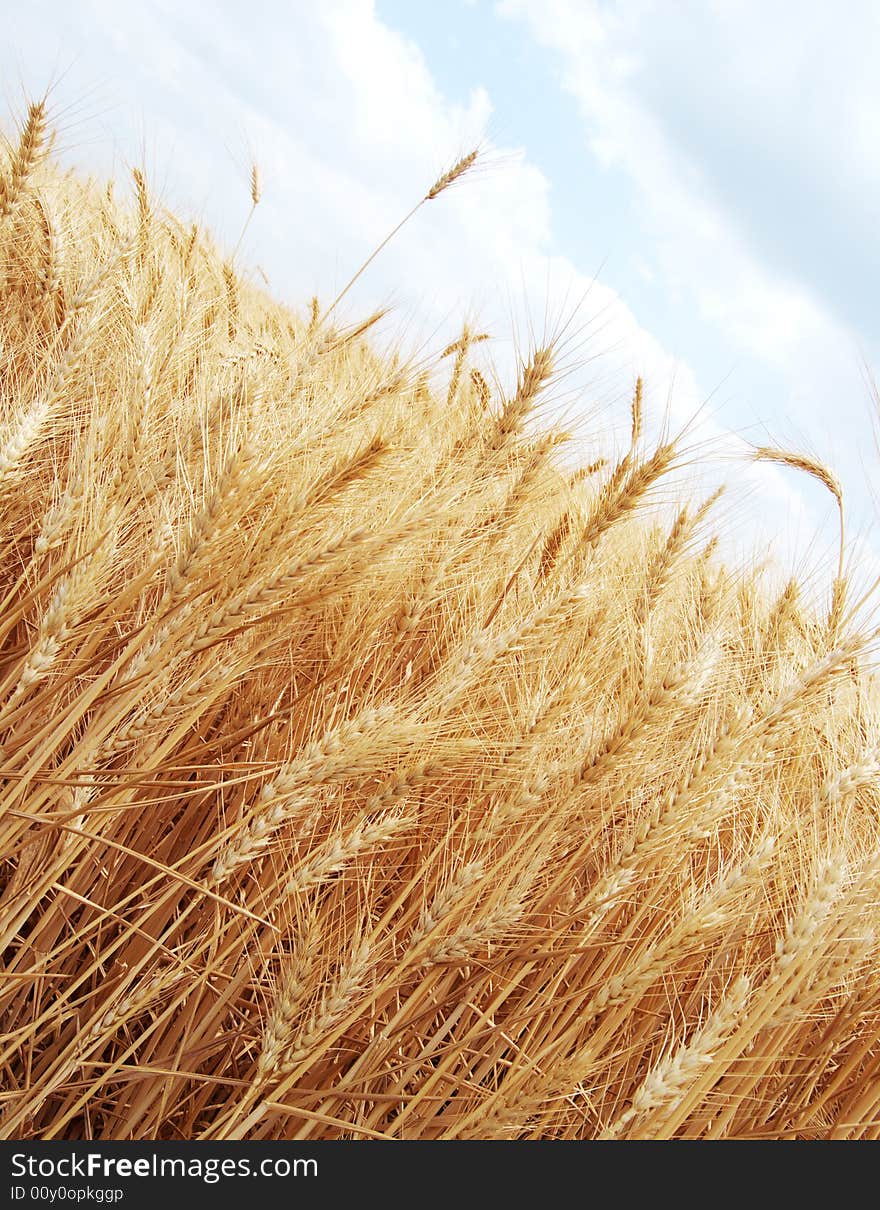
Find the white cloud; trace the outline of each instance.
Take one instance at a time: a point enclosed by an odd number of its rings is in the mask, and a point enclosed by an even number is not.
[[[707,316],[732,331],[742,348],[777,365],[792,366],[803,349],[812,347],[818,331],[840,336],[845,330],[795,274],[782,274],[751,254],[746,211],[765,190],[761,179],[744,179],[739,193],[719,200],[706,173],[706,160],[665,124],[644,97],[640,78],[651,73],[650,98],[667,91],[683,104],[675,77],[688,76],[687,99],[694,106],[704,103],[719,126],[733,103],[723,84],[730,74],[737,75],[738,134],[746,147],[759,123],[773,122],[782,98],[789,104],[798,81],[787,80],[785,67],[799,56],[771,56],[779,42],[765,43],[766,12],[780,14],[769,5],[710,6],[716,21],[705,19],[689,29],[694,12],[644,1],[620,6],[601,6],[593,0],[500,0],[499,12],[525,21],[533,36],[559,53],[564,86],[576,97],[585,119],[585,139],[604,163],[624,168],[640,191],[640,216],[654,237],[656,253],[673,288],[685,284]],[[732,63],[719,72],[700,37],[705,26],[722,42],[719,24],[728,38],[722,45]],[[777,119],[780,156],[787,149],[792,130]],[[813,148],[809,160],[827,171],[820,148]],[[664,49],[672,52],[659,67],[656,60]],[[662,29],[670,25],[675,33],[663,40]],[[793,23],[789,15],[786,22],[786,37]]]
[[[627,175],[634,192],[639,252],[647,250],[667,297],[693,307],[696,318],[714,332],[717,346],[729,352],[738,392],[761,394],[768,429],[761,436],[812,448],[837,465],[858,508],[867,511],[861,451],[870,432],[867,398],[861,375],[861,355],[871,356],[878,256],[874,214],[880,202],[880,171],[875,154],[865,161],[865,142],[876,135],[880,96],[871,32],[880,33],[880,11],[854,2],[843,21],[830,23],[826,5],[806,3],[797,9],[751,0],[677,6],[646,0],[610,5],[593,0],[499,0],[497,10],[553,51],[563,87],[575,98],[582,116],[585,143],[608,169]],[[744,423],[759,417],[754,404],[740,413]],[[858,310],[870,277],[870,305]]]

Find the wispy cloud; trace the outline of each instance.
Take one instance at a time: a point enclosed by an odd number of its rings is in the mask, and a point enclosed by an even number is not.
[[[707,333],[735,369],[741,424],[762,417],[771,436],[813,448],[837,463],[863,516],[868,514],[862,451],[870,447],[871,422],[861,360],[880,360],[875,300],[880,258],[875,216],[880,208],[880,167],[873,152],[880,121],[880,84],[874,60],[880,24],[877,7],[854,0],[842,20],[833,19],[826,5],[809,3],[797,7],[754,0],[672,5],[645,0],[610,5],[589,0],[498,0],[499,16],[520,23],[556,56],[560,78],[581,112],[584,143],[610,172],[625,175],[635,196],[633,240],[644,280],[693,314],[691,349],[696,354]]]

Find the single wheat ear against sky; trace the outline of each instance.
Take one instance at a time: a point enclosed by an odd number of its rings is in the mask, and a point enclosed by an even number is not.
[[[204,228],[168,212],[140,167],[107,186],[61,170],[52,160],[46,108],[39,100],[11,119],[0,159],[0,1007],[3,1022],[0,1136],[7,1139],[313,1139],[876,1138],[880,1133],[880,726],[875,623],[837,552],[820,564],[824,592],[808,594],[796,578],[779,588],[718,554],[729,518],[716,492],[688,499],[677,471],[700,454],[654,428],[650,390],[635,382],[622,449],[609,448],[600,413],[586,439],[601,453],[572,470],[566,434],[542,408],[560,373],[561,341],[537,340],[510,376],[490,374],[482,332],[462,319],[458,337],[412,363],[375,348],[376,310],[352,320],[317,296],[289,309],[255,286]],[[764,443],[755,459],[808,479],[845,516],[838,480],[822,460]],[[478,170],[465,156],[423,182],[409,229],[457,196],[451,176]],[[263,203],[259,172],[250,179],[254,223]]]
[[[837,507],[819,485],[774,463],[742,464],[743,448],[782,445],[821,458],[846,484],[849,537],[859,568],[880,572],[872,398],[866,372],[880,366],[875,298],[880,262],[875,216],[880,208],[874,117],[880,110],[876,61],[880,15],[870,0],[851,0],[845,21],[829,18],[827,4],[806,0],[793,23],[787,4],[754,0],[674,6],[643,0],[514,0],[412,4],[389,0],[340,0],[291,6],[218,0],[207,22],[198,10],[149,0],[36,0],[6,13],[0,70],[11,111],[52,84],[51,102],[60,122],[57,149],[67,164],[108,175],[145,164],[156,196],[185,217],[207,221],[231,250],[240,240],[254,160],[262,169],[262,201],[236,253],[236,263],[293,305],[315,293],[328,302],[439,172],[476,143],[488,148],[487,168],[394,241],[345,299],[341,318],[353,322],[379,305],[394,304],[377,337],[424,349],[455,339],[462,315],[493,336],[492,360],[513,374],[516,347],[574,311],[580,351],[544,406],[588,427],[597,401],[623,419],[636,376],[645,380],[651,424],[670,400],[679,423],[703,408],[696,436],[724,452],[718,476],[731,480],[726,506],[740,518],[724,537],[738,551],[771,547],[782,573],[813,571],[815,585],[837,545]]]

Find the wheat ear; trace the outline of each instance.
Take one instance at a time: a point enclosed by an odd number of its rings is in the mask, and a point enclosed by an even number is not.
[[[691,1084],[713,1064],[718,1044],[725,1041],[738,1024],[752,986],[748,977],[740,975],[704,1024],[673,1052],[662,1059],[653,1067],[634,1093],[630,1107],[599,1137],[606,1139],[616,1138],[625,1132],[630,1137],[647,1138],[653,1135],[662,1122],[652,1121],[658,1110],[672,1107],[681,1100]]]
[[[17,148],[12,155],[8,169],[0,174],[0,223],[5,222],[15,210],[19,203],[25,186],[34,169],[39,162],[46,143],[47,121],[46,104],[44,99],[30,104],[27,117],[22,128]]]

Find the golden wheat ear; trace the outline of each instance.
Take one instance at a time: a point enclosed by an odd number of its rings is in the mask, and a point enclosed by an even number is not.
[[[336,308],[369,266],[395,236],[425,204],[436,199],[471,172],[480,158],[480,148],[475,148],[463,156],[437,178],[429,190],[404,216],[384,238],[361,265],[333,300],[324,313],[324,318],[328,317]]]
[[[30,178],[46,151],[48,127],[47,104],[45,99],[30,104],[25,121],[22,126],[17,146],[9,151],[8,160],[0,176],[0,223],[5,223],[16,210]]]
[[[803,454],[769,447],[759,447],[754,452],[754,460],[766,461],[801,471],[822,484],[835,500],[839,519],[839,553],[837,574],[834,580],[828,622],[829,642],[834,643],[839,636],[845,615],[847,582],[844,573],[846,538],[843,490],[839,480],[832,470],[819,460]]]

